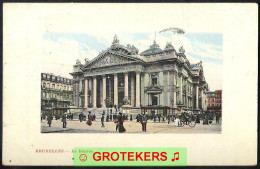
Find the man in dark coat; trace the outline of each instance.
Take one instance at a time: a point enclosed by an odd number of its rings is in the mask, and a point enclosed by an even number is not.
[[[130,121],[132,121],[132,114],[130,114]]]
[[[165,118],[163,114],[162,118],[163,122],[165,122]]]
[[[160,124],[160,120],[161,116],[162,115],[158,114],[158,119]]]
[[[62,116],[63,128],[66,128],[66,115],[65,112]]]
[[[147,120],[147,116],[144,114],[142,114],[141,117],[142,131],[146,132]]]
[[[156,122],[156,115],[154,115],[154,122]]]
[[[109,118],[111,122],[112,120],[112,113],[110,113],[110,118]]]
[[[101,118],[101,122],[102,126],[100,127],[105,127],[104,124],[104,111]]]
[[[168,124],[170,124],[170,115],[169,113],[167,119],[168,117]]]
[[[217,113],[216,118],[216,123],[219,123],[219,115]]]
[[[123,125],[123,117],[121,111],[119,114],[118,121],[119,127],[118,125],[119,129],[120,134],[121,133],[126,131]]]
[[[79,115],[79,119],[81,123],[83,119],[83,114],[82,111]]]
[[[48,115],[47,122],[48,120],[47,125],[48,123],[50,128],[51,127],[51,123],[53,118],[51,113]]]
[[[196,117],[196,123],[200,123],[200,118],[198,114]]]
[[[71,120],[73,120],[73,114],[71,114]]]
[[[110,121],[109,120],[109,114],[107,114],[106,118],[106,122]],[[104,112],[103,111],[103,113],[104,113]]]

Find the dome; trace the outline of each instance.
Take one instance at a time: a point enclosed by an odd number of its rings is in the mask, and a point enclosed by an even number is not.
[[[145,56],[150,55],[158,54],[163,52],[163,50],[159,48],[152,48],[154,49],[149,49],[142,52],[141,55]]]
[[[154,44],[150,46],[150,49],[148,49],[142,52],[140,55],[146,56],[153,55],[161,53],[163,53],[163,50],[159,48],[159,45],[155,43],[157,42],[154,41]]]

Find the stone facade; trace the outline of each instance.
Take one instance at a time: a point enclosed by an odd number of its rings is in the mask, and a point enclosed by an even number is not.
[[[72,83],[72,79],[70,79],[62,77],[47,73],[41,73],[41,109],[42,113],[44,112],[48,112],[51,108],[62,107],[66,107],[72,104],[72,96],[73,92]]]
[[[116,105],[120,107],[123,103],[123,98],[128,98],[130,104],[133,108],[137,109],[143,106],[168,106],[175,109],[178,105],[182,105],[185,110],[205,111],[207,107],[207,100],[206,93],[208,90],[208,85],[204,78],[202,62],[195,64],[191,64],[185,55],[185,51],[182,46],[178,51],[168,42],[164,50],[160,49],[159,45],[154,42],[149,49],[138,55],[138,49],[130,45],[124,46],[120,44],[116,35],[111,46],[106,50],[102,51],[99,55],[90,61],[86,59],[84,64],[78,60],[74,67],[74,71],[70,73],[73,77],[73,101],[78,107],[93,108],[102,108]]]

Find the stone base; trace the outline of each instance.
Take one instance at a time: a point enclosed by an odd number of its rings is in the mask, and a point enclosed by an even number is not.
[[[141,113],[141,108],[131,108],[133,109],[128,109],[129,115],[132,114],[133,118],[134,119],[135,119],[137,115]]]

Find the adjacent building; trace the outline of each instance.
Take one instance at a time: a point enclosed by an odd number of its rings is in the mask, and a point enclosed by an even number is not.
[[[64,78],[65,77],[56,76],[53,74],[45,73],[41,73],[41,112],[44,113],[53,108],[61,107],[66,107],[72,104],[72,93],[73,95],[72,79]]]
[[[180,105],[184,109],[199,112],[206,111],[207,105],[207,99],[206,94],[208,91],[208,85],[204,77],[203,66],[201,61],[195,64],[190,64],[183,47],[177,51],[171,43],[167,43],[163,50],[154,40],[150,48],[144,51],[139,54],[139,50],[135,46],[131,45],[124,46],[119,43],[119,40],[115,34],[111,47],[99,53],[100,54],[90,61],[86,59],[84,64],[78,60],[73,67],[73,72],[69,74],[73,75],[73,102],[77,107],[92,108],[104,108],[116,105],[120,108],[123,104],[123,100],[128,99],[133,109],[140,109],[145,106],[166,106],[175,109]]]
[[[216,91],[211,91],[207,92],[207,110],[210,112],[217,112],[221,114],[222,110],[221,112],[222,108],[222,90],[214,90]]]

